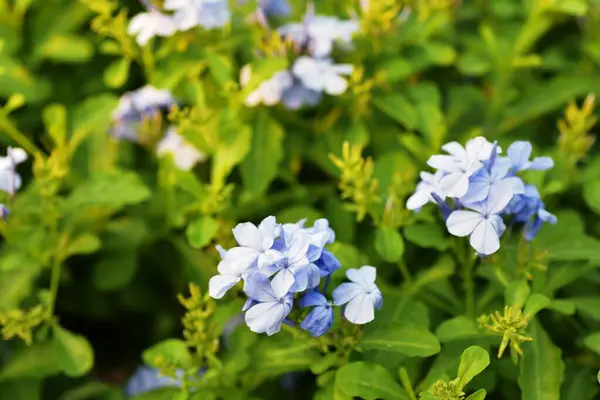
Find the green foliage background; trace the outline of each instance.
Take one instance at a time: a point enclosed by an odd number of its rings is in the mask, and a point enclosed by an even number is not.
[[[237,315],[243,301],[238,293],[212,306],[201,350],[218,357],[222,368],[208,375],[209,384],[193,398],[262,399],[417,399],[445,399],[428,390],[453,385],[466,392],[468,400],[487,399],[592,400],[600,391],[596,376],[600,363],[600,155],[592,133],[595,117],[593,94],[600,92],[600,2],[594,0],[378,1],[366,15],[355,0],[317,2],[318,13],[347,17],[351,9],[361,18],[362,30],[354,39],[355,49],[335,56],[357,67],[343,96],[325,98],[317,108],[292,112],[280,107],[247,108],[243,96],[262,79],[288,65],[288,59],[253,54],[259,45],[269,54],[265,30],[247,19],[255,4],[232,5],[232,25],[224,30],[183,32],[141,48],[126,33],[127,21],[142,8],[136,1],[0,0],[0,139],[4,145],[22,146],[32,157],[20,170],[26,184],[13,200],[2,194],[12,213],[0,226],[0,320],[6,340],[0,346],[0,399],[121,399],[126,376],[143,360],[151,364],[163,356],[163,368],[193,364],[181,339],[183,308],[176,299],[192,281],[205,292],[219,258],[213,244],[232,245],[231,227],[275,214],[282,223],[327,216],[338,236],[331,248],[346,269],[376,264],[385,304],[373,323],[332,352],[305,337],[285,331],[271,338],[252,334],[243,325],[235,330],[230,345],[213,352],[208,342],[220,335],[227,320]],[[451,240],[433,208],[414,215],[403,206],[429,156],[438,152],[443,143],[481,135],[504,146],[515,140],[533,141],[536,154],[552,155],[557,165],[550,172],[529,174],[550,210],[558,215],[558,225],[544,227],[530,248],[510,234],[498,254],[472,266],[462,241]],[[107,133],[120,95],[148,83],[171,90],[190,110],[169,116],[185,137],[210,158],[190,172],[179,171],[169,159],[157,160],[154,154],[156,120],[141,145],[115,140]],[[529,321],[523,332],[533,340],[510,340],[515,359],[495,357],[503,337],[480,327],[476,317],[502,311],[510,305]],[[240,67],[251,63],[257,79],[244,89],[237,85]],[[288,394],[279,379],[289,372],[300,372],[298,389]],[[187,398],[176,389],[139,398],[156,399]],[[293,0],[294,20],[300,20],[306,3]]]

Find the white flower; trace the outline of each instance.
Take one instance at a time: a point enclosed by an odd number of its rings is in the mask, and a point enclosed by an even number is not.
[[[348,83],[341,75],[350,75],[353,70],[353,66],[349,64],[333,64],[331,60],[324,59],[320,60],[305,56],[302,56],[296,60],[292,69],[293,74],[299,79],[306,88],[320,92],[324,92],[331,95],[340,95],[346,91]]]
[[[128,28],[128,34],[136,36],[137,43],[141,46],[145,45],[152,37],[156,36],[169,37],[177,31],[176,25],[171,17],[161,13],[154,9],[152,9],[148,12],[140,13],[133,17]]]
[[[19,148],[7,147],[7,156],[3,157],[0,157],[0,190],[4,191],[12,195],[21,187],[22,181],[20,175],[15,170],[17,165],[27,160],[27,154],[24,149]]]
[[[334,305],[338,306],[348,303],[345,308],[344,315],[351,323],[358,324],[365,324],[374,320],[374,308],[381,309],[383,302],[382,294],[375,283],[376,275],[376,268],[369,266],[364,266],[359,269],[349,269],[346,274],[351,283],[343,283],[333,291]]]
[[[442,199],[446,198],[444,197],[440,182],[445,174],[443,171],[438,171],[434,174],[423,172],[420,173],[421,181],[417,186],[414,194],[409,197],[406,204],[406,208],[409,210],[415,210],[419,209],[426,204],[430,202],[436,202],[432,195],[434,193]]]
[[[272,106],[280,102],[285,91],[293,86],[293,79],[289,71],[285,70],[277,72],[270,78],[260,83],[258,87],[249,94],[246,99],[245,104],[250,107],[254,107],[263,104],[268,106]],[[242,69],[240,79],[242,85],[246,85],[250,79],[251,72],[249,64]]]
[[[157,155],[161,156],[167,154],[171,154],[177,167],[182,170],[189,170],[194,167],[197,163],[205,160],[206,156],[197,150],[194,146],[189,143],[180,135],[176,132],[174,128],[170,128],[164,137],[158,144],[156,149]]]
[[[167,10],[175,11],[173,18],[179,30],[184,31],[199,26],[209,29],[221,27],[228,23],[231,17],[227,1],[225,0],[166,0],[163,7]]]

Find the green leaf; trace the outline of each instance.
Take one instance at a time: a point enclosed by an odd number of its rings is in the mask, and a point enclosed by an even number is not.
[[[212,182],[217,185],[224,185],[226,179],[236,165],[238,165],[246,156],[250,150],[250,146],[252,137],[252,132],[249,127],[243,126],[235,133],[221,141],[218,146],[215,154],[213,158]]]
[[[262,195],[268,188],[270,184],[278,175],[279,165],[284,156],[283,141],[285,136],[284,131],[277,121],[269,117],[267,113],[262,110],[258,112],[252,136],[251,150],[241,164],[240,169],[245,190],[255,197]]]
[[[567,300],[574,304],[579,312],[584,315],[596,321],[600,321],[600,299],[596,296],[584,296],[580,297],[570,298]]]
[[[60,148],[65,145],[67,133],[67,112],[66,108],[63,104],[54,103],[45,107],[43,111],[43,119],[46,130],[52,139],[56,147]]]
[[[382,226],[377,229],[375,236],[375,248],[380,256],[387,262],[397,262],[401,259],[404,252],[404,242],[399,232],[395,229],[386,226]]]
[[[19,378],[42,378],[58,374],[61,370],[59,363],[59,359],[56,347],[51,341],[39,344],[34,344],[25,348],[13,355],[3,367],[0,373],[0,380],[5,380]]]
[[[87,97],[77,105],[73,113],[73,132],[90,130],[100,132],[104,135],[112,121],[110,116],[118,104],[119,98],[111,93],[104,93],[93,96]]]
[[[391,374],[380,365],[373,363],[360,361],[348,364],[339,369],[336,374],[335,382],[337,388],[349,396],[358,397],[368,400],[384,399],[387,400],[408,400],[408,397],[403,389],[394,379]]]
[[[94,354],[93,349],[88,341],[84,336],[73,333],[55,324],[53,330],[54,334],[53,341],[58,358],[58,365],[67,376],[72,377],[78,377],[84,375],[91,370],[94,364]]]
[[[186,235],[189,243],[192,248],[200,249],[208,245],[213,239],[219,227],[218,221],[213,218],[207,216],[203,216],[189,224],[186,229]]]
[[[250,78],[244,87],[244,92],[249,93],[254,90],[263,82],[271,78],[276,73],[288,69],[289,65],[287,58],[268,57],[268,58],[259,59],[251,64],[250,74]]]
[[[474,377],[478,375],[484,370],[485,370],[490,363],[489,353],[481,347],[477,346],[471,346],[462,353],[458,371],[458,388],[462,390]]]
[[[323,218],[323,214],[319,211],[311,207],[299,205],[300,206],[293,206],[285,209],[281,211],[277,214],[277,220],[283,223],[296,223],[300,220],[306,218],[306,226],[312,226],[317,219]]]
[[[543,329],[539,323],[534,318],[528,327],[528,331],[534,340],[524,346],[524,355],[521,362],[520,371],[518,382],[522,392],[522,400],[560,400],[560,389],[564,376],[565,365],[561,357],[561,350],[553,344],[548,335]]]
[[[82,63],[90,60],[93,55],[93,46],[89,40],[70,34],[58,34],[49,38],[49,40],[45,42],[41,48],[41,55],[48,59],[59,62],[70,63]]]
[[[551,303],[547,308],[569,316],[575,314],[576,310],[576,308],[575,304],[570,301],[566,300],[558,299],[553,299]]]
[[[32,290],[34,282],[40,272],[40,267],[31,261],[28,265],[22,265],[17,268],[5,271],[0,270],[0,310],[8,310],[14,308],[19,307],[20,302],[30,294]]]
[[[261,376],[269,377],[276,376],[289,372],[296,371],[307,370],[313,365],[320,360],[320,353],[315,348],[313,344],[304,340],[292,338],[288,335],[281,335],[281,334],[269,338],[269,340],[264,340],[252,347],[251,370],[260,371]]]
[[[526,122],[533,120],[547,113],[562,107],[570,100],[575,97],[584,95],[590,92],[594,92],[595,88],[590,86],[590,78],[584,75],[580,74],[569,76],[559,76],[544,84],[531,86],[529,91],[522,95],[516,103],[505,113],[504,120],[500,125],[500,129],[502,132],[511,130]]]
[[[365,331],[360,343],[364,349],[383,350],[397,352],[410,357],[427,357],[436,354],[440,351],[440,344],[435,335],[422,326],[410,323],[406,323],[390,322]]]
[[[468,396],[465,400],[484,400],[486,396],[487,392],[483,389],[481,389]]]
[[[0,381],[0,398],[4,399],[19,400],[33,400],[42,399],[42,379],[12,379],[7,381]],[[61,398],[60,400],[70,400]]]
[[[129,171],[114,171],[114,172],[98,174],[92,176],[75,189],[67,199],[65,207],[71,210],[78,210],[82,207],[99,206],[103,206],[116,211],[128,205],[132,205],[140,203],[150,198],[151,192],[136,173]]]
[[[107,87],[112,88],[119,88],[123,86],[126,82],[128,78],[131,63],[129,59],[125,58],[122,58],[112,62],[105,70],[103,77],[105,83]]]
[[[418,120],[418,115],[415,108],[409,100],[408,98],[401,94],[397,93],[373,98],[374,105],[387,115],[406,127],[408,129],[412,130],[417,126]]]
[[[583,197],[588,207],[597,214],[600,215],[600,180],[588,183],[586,183],[583,188]]]
[[[584,345],[591,350],[600,355],[600,332],[596,332],[585,337],[584,340]]]
[[[230,58],[220,54],[210,51],[206,51],[206,61],[208,64],[211,73],[217,83],[222,87],[233,80],[232,65]]]
[[[166,339],[156,344],[143,352],[142,357],[145,363],[151,366],[158,367],[156,361],[161,358],[174,365],[179,368],[189,368],[193,363],[193,359],[185,342],[180,339]]]
[[[69,245],[66,250],[65,254],[65,258],[71,255],[80,254],[90,254],[95,252],[100,249],[101,245],[101,240],[95,235],[90,233],[86,233],[76,237],[70,241]]]
[[[137,251],[131,248],[127,250],[106,252],[102,257],[93,267],[93,278],[94,284],[98,289],[106,291],[112,291],[120,289],[127,285],[133,278],[137,270],[138,260]]]
[[[438,224],[430,223],[411,225],[404,229],[404,237],[409,241],[416,244],[421,247],[428,248],[433,248],[442,251],[448,248],[448,241],[442,230]]]
[[[525,279],[519,279],[521,280],[516,280],[510,283],[505,290],[504,296],[506,305],[513,306],[520,309],[524,306],[529,296],[531,291],[529,285]]]
[[[551,301],[548,297],[538,293],[534,293],[528,298],[524,308],[524,316],[528,318],[532,318],[534,316],[540,311],[550,305]]]
[[[458,340],[470,339],[482,336],[482,332],[478,328],[477,324],[474,319],[464,316],[459,316],[445,321],[440,324],[436,330],[435,334],[442,343]]]
[[[566,370],[565,379],[561,387],[561,391],[560,400],[593,400],[598,398],[596,397],[600,390],[600,386],[598,384],[595,368],[579,364],[574,360],[570,360],[565,363]]]

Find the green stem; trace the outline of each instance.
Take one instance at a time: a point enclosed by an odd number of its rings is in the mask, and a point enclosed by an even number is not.
[[[410,285],[412,282],[412,277],[409,270],[408,269],[405,262],[401,259],[398,263],[403,278],[407,285]]]
[[[31,154],[39,154],[45,159],[46,157],[44,153],[28,138],[13,125],[8,119],[5,115],[0,114],[0,130],[4,131],[7,135],[11,138],[21,147],[26,151]]]
[[[473,263],[469,262],[471,261],[467,257],[463,265],[464,271],[465,300],[466,308],[466,314],[471,317],[474,317],[475,313],[474,289],[473,274]]]
[[[51,268],[51,281],[50,286],[51,300],[49,306],[48,312],[49,318],[53,318],[54,310],[57,297],[60,280],[61,266],[60,262],[54,261]]]

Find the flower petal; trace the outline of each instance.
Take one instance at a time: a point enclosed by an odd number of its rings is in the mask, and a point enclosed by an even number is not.
[[[237,242],[241,246],[252,248],[258,250],[262,250],[261,233],[257,227],[253,224],[249,222],[239,223],[233,230],[233,234]]]
[[[254,273],[249,275],[245,281],[243,290],[248,297],[260,302],[278,301],[279,299],[276,295],[274,291],[271,283],[267,277],[259,273]]]
[[[346,306],[344,311],[344,315],[351,323],[358,324],[365,324],[372,321],[374,318],[374,306],[370,296],[365,293],[362,293],[351,300]]]
[[[376,268],[369,266],[364,266],[359,269],[348,269],[346,273],[348,279],[358,284],[362,287],[367,291],[372,287],[375,282],[376,278]]]
[[[456,210],[451,213],[446,222],[447,228],[450,234],[460,237],[465,237],[472,233],[484,218],[480,213],[466,210]]]
[[[237,284],[241,279],[241,277],[237,275],[217,275],[212,277],[209,281],[209,295],[215,299],[219,299],[223,297],[227,291]]]
[[[346,282],[339,285],[333,292],[334,305],[338,306],[347,303],[355,297],[361,294],[365,293],[364,289],[359,285],[355,283],[350,283]]]
[[[513,166],[516,170],[520,170],[524,168],[528,162],[532,151],[532,146],[530,142],[524,141],[514,141],[507,150],[507,154]]]
[[[483,255],[489,255],[494,253],[498,250],[500,246],[498,233],[492,221],[487,219],[477,225],[470,238],[470,244],[477,252]]]
[[[314,306],[323,306],[329,303],[328,302],[324,295],[316,291],[312,291],[305,294],[300,300],[298,304],[302,308]]]
[[[460,168],[456,162],[456,161],[452,156],[444,155],[433,155],[428,159],[427,163],[430,167],[451,173],[456,172],[461,172]]]

